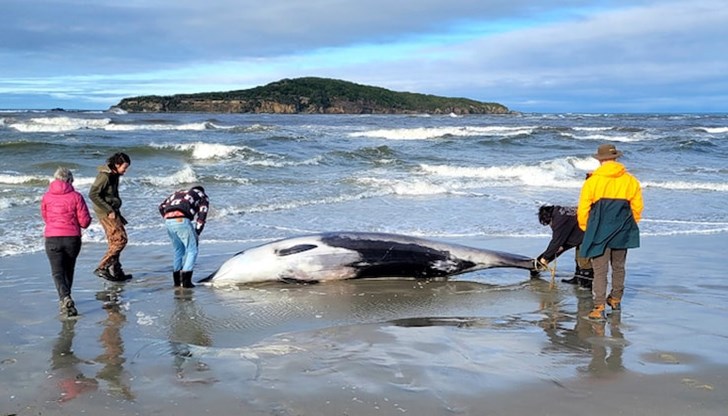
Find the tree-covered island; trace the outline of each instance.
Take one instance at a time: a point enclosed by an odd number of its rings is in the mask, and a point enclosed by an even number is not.
[[[141,96],[122,99],[115,107],[128,112],[200,112],[223,113],[339,114],[511,114],[510,110],[502,104],[483,102],[462,98],[451,98],[408,92],[397,92],[378,87],[368,86],[340,80],[312,77],[285,79],[262,86],[244,90],[173,95],[169,96]]]

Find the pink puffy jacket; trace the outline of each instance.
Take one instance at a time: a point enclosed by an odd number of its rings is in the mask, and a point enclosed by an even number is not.
[[[91,219],[87,205],[82,195],[74,189],[72,185],[66,182],[59,180],[54,180],[50,185],[48,191],[44,194],[41,204],[41,215],[46,225],[44,233],[44,237],[58,237],[81,236],[81,229],[86,228],[90,225]]]

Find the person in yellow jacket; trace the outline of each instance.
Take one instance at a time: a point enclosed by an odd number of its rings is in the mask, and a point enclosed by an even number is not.
[[[627,249],[640,247],[640,240],[638,224],[642,216],[643,204],[641,186],[638,180],[626,170],[625,166],[615,160],[624,154],[611,144],[604,144],[599,146],[593,157],[599,161],[600,165],[585,182],[581,190],[577,211],[577,219],[580,228],[585,231],[580,255],[591,259],[594,273],[592,293],[594,304],[593,309],[586,318],[598,320],[605,319],[605,304],[609,304],[612,310],[620,310],[624,287]],[[612,269],[612,289],[607,297],[607,280],[610,264]]]

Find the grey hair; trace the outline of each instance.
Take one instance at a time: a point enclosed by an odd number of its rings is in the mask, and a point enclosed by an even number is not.
[[[58,167],[54,174],[54,178],[65,182],[70,183],[73,181],[73,175],[70,169],[69,169],[65,167]]]

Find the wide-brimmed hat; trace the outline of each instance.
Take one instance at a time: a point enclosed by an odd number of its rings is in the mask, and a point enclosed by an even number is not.
[[[613,160],[623,155],[622,151],[618,151],[614,145],[610,144],[603,144],[598,147],[596,154],[592,155],[592,157],[600,161],[609,160]]]

